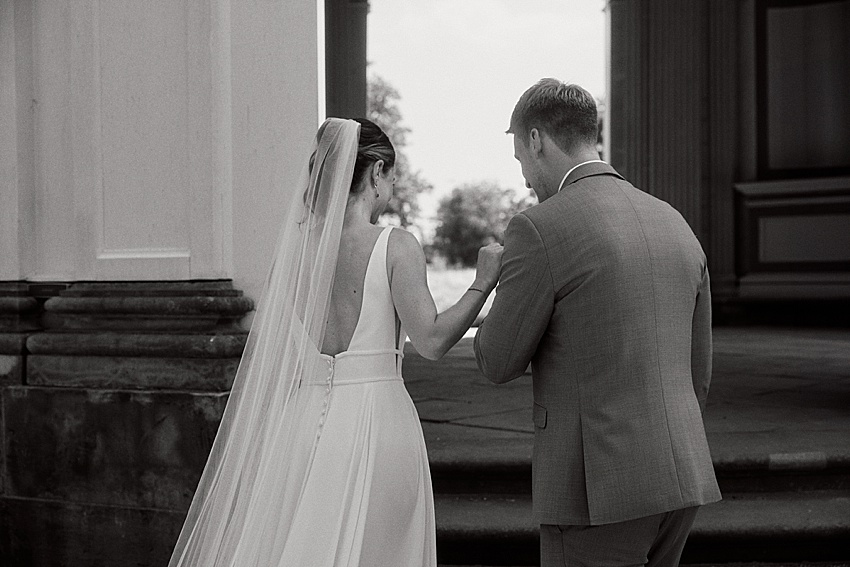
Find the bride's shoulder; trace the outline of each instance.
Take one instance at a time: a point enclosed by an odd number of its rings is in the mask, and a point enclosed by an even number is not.
[[[422,248],[417,238],[410,232],[402,228],[396,227],[389,233],[388,248],[388,254],[392,260],[402,260],[411,259],[419,255],[423,255]]]

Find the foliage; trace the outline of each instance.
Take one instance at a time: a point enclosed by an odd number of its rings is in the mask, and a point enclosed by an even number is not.
[[[475,268],[449,269],[442,269],[428,266],[427,273],[427,281],[438,312],[443,312],[459,300],[474,281],[476,273]],[[495,294],[490,294],[473,326],[477,326],[480,321],[490,310]]]
[[[503,188],[492,182],[468,183],[454,189],[451,194],[440,201],[438,212],[438,222],[433,245],[434,249],[446,259],[449,264],[471,267],[476,265],[479,248],[489,243],[502,240],[503,234],[511,217],[532,204],[531,197],[520,198],[513,190]]]
[[[396,179],[393,198],[388,205],[384,215],[394,217],[399,225],[406,228],[415,222],[420,212],[417,200],[419,193],[433,189],[431,184],[424,180],[419,171],[412,171],[405,150],[410,129],[402,124],[402,118],[398,103],[401,97],[395,88],[379,76],[373,74],[368,81],[368,108],[367,117],[383,129],[394,145],[397,156],[395,169]]]

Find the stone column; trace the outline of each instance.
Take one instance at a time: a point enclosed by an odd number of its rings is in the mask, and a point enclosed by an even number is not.
[[[746,11],[739,0],[711,1],[709,13],[709,77],[707,86],[709,131],[708,136],[708,169],[705,189],[709,194],[710,207],[709,212],[710,219],[707,251],[711,270],[713,296],[720,300],[738,297],[738,278],[736,272],[736,246],[740,236],[736,234],[735,183],[740,180],[742,163],[746,161],[739,136],[742,126],[742,118],[739,87],[741,72],[746,73],[741,64],[741,44],[745,27],[750,25],[744,15]]]
[[[707,69],[707,9],[705,0],[612,0],[611,5],[611,144],[612,164],[638,187],[669,202],[682,213],[705,245],[709,218],[704,182],[707,153],[706,101]]]
[[[691,226],[707,253],[716,297],[735,293],[733,184],[737,166],[736,96],[737,50],[736,43],[738,2],[734,0],[609,0],[611,14],[610,141],[612,165],[639,188],[667,201],[680,211]]]
[[[347,118],[362,117],[366,115],[367,107],[366,53],[367,45],[367,18],[369,5],[367,0],[325,0],[326,42],[326,115]]]

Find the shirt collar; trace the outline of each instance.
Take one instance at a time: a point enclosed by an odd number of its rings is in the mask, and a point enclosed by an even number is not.
[[[595,159],[593,160],[589,160],[578,164],[571,168],[565,175],[562,179],[561,183],[560,183],[558,191],[560,192],[566,180],[573,171],[579,167],[587,164],[594,163],[607,163],[603,160],[599,159]]]

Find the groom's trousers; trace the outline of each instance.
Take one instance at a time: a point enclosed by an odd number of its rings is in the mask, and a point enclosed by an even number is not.
[[[593,526],[553,525],[540,525],[541,567],[627,567],[647,565],[653,567],[677,567],[686,540],[694,521],[698,507],[692,507],[622,522]]]

